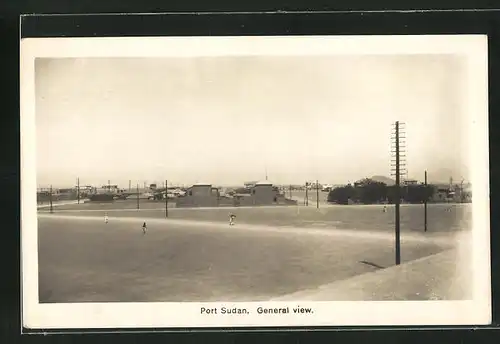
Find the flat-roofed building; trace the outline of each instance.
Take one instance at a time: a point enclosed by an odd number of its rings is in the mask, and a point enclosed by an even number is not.
[[[219,194],[219,190],[213,186],[209,183],[196,183],[187,189],[185,195],[176,199],[176,207],[213,207],[218,206]]]
[[[272,183],[268,181],[262,181],[255,183],[255,184],[252,190],[252,196],[254,205],[270,205],[277,202],[277,193],[273,187]]]

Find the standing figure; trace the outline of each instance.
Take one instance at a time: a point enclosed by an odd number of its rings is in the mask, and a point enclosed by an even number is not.
[[[143,235],[146,234],[147,228],[146,222],[144,222],[142,226]]]
[[[109,214],[105,213],[104,218],[105,223],[108,224],[109,218],[108,220],[108,215]]]
[[[229,217],[229,224],[230,226],[234,225],[234,219],[237,217],[233,214],[230,214]]]

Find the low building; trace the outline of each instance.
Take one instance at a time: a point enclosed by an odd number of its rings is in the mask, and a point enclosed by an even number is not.
[[[277,193],[273,187],[273,183],[266,181],[256,182],[252,190],[253,204],[258,205],[269,205],[273,204],[277,202]]]
[[[73,188],[62,188],[58,190],[57,200],[74,200],[78,198],[78,193],[77,189]]]
[[[456,196],[457,198],[457,193],[454,187],[446,184],[436,184],[432,185],[434,188],[434,193],[432,198],[430,201],[434,202],[441,203],[455,202]]]
[[[453,185],[445,184],[436,184],[431,186],[435,187],[433,196],[430,201],[440,203],[470,203],[472,200],[472,194],[470,186],[469,184],[463,185],[457,184]]]
[[[219,190],[208,183],[197,183],[187,189],[185,195],[176,199],[176,207],[213,207],[218,206],[219,196]]]
[[[86,185],[82,186],[83,185],[78,186],[79,185],[75,186],[76,191],[77,190],[79,189],[81,195],[88,195],[92,193],[95,193],[96,191],[94,187],[90,185]]]
[[[242,188],[235,190],[240,192],[234,192],[230,195],[221,195],[219,188],[214,187],[208,183],[199,183],[195,184],[186,190],[186,194],[175,199],[176,207],[206,207],[229,206],[253,206],[276,205],[297,205],[296,201],[286,199],[272,183],[267,181],[255,182],[251,188]]]
[[[254,186],[250,190],[250,194],[239,194],[235,195],[235,206],[254,206],[277,205],[289,205],[296,204],[296,201],[287,199],[280,193],[278,188],[274,186],[271,182],[267,181],[263,181],[259,182],[255,182]]]
[[[98,193],[118,193],[121,191],[118,187],[118,185],[103,185],[98,191]]]
[[[245,182],[244,185],[245,188],[250,189],[254,187],[258,182],[259,181],[248,181],[250,182]]]

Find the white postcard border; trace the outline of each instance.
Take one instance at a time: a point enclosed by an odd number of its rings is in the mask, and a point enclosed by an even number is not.
[[[21,253],[22,275],[22,314],[24,326],[30,328],[100,328],[145,327],[211,327],[272,326],[445,325],[489,324],[491,320],[490,240],[489,233],[489,177],[488,146],[487,37],[482,35],[447,35],[423,36],[308,36],[286,37],[187,37],[85,38],[50,38],[22,39],[21,44],[21,180],[22,248]],[[312,302],[292,302],[198,303],[194,302],[176,303],[91,303],[39,304],[38,299],[38,277],[36,187],[35,73],[34,68],[35,57],[165,57],[271,55],[276,56],[305,55],[339,55],[436,54],[460,54],[467,59],[468,85],[465,95],[468,99],[465,111],[472,119],[468,141],[473,144],[466,153],[473,168],[471,175],[473,190],[473,300],[469,301]],[[307,315],[257,315],[256,310],[260,305],[267,308],[276,306],[311,307],[315,313]],[[246,307],[253,313],[247,316],[229,315],[208,316],[199,314],[202,306],[211,307]]]

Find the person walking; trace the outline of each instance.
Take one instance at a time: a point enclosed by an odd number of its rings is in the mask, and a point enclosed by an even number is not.
[[[237,217],[233,214],[230,214],[229,217],[229,225],[232,226],[234,225],[234,219]]]

